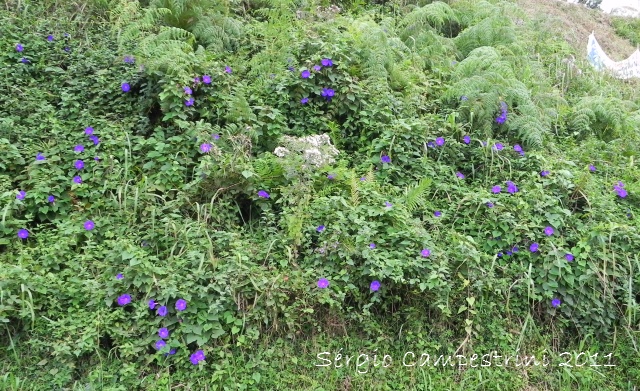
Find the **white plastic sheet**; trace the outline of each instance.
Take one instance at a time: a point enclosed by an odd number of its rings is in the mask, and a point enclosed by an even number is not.
[[[625,60],[618,62],[611,60],[602,49],[595,37],[593,32],[589,37],[589,41],[587,47],[587,57],[590,63],[597,69],[601,71],[607,70],[611,72],[616,78],[627,79],[634,77],[640,78],[640,50],[636,50],[630,57]]]

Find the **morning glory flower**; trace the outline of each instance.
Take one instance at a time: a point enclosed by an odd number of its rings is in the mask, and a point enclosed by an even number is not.
[[[308,97],[303,97],[305,98],[302,98],[300,102],[302,103],[300,104],[304,104],[308,103]]]
[[[335,179],[335,175],[334,174],[330,174],[326,177],[330,180],[331,180]]]
[[[185,106],[193,106],[194,102],[194,98],[192,97],[190,98],[189,99],[185,101]]]
[[[487,202],[486,205],[487,207],[492,208],[494,207],[494,204],[491,202]]]
[[[155,344],[155,348],[158,350],[160,350],[166,346],[166,342],[162,340],[158,340]]]
[[[160,338],[166,339],[169,337],[169,333],[170,334],[168,329],[163,327],[159,329],[158,334]]]
[[[123,92],[127,92],[130,91],[130,85],[127,83],[125,82],[121,84],[121,88]]]
[[[196,85],[200,83],[201,82],[201,78],[198,76],[193,79],[193,83]]]
[[[125,56],[124,58],[124,62],[126,63],[133,64],[135,61],[133,57],[131,56]]]
[[[200,145],[200,149],[202,153],[206,153],[210,152],[211,148],[211,145],[207,143],[204,143]]]
[[[152,298],[150,301],[149,299],[148,306],[149,304],[149,309],[153,310],[155,308],[156,304],[156,303]]]
[[[51,42],[55,39],[54,38],[53,35],[48,35],[47,38],[48,41]]]
[[[94,135],[92,135],[88,138],[93,141],[94,145],[98,145],[99,143],[100,142],[98,137]]]
[[[318,226],[316,230],[318,230],[316,231],[320,233],[323,232],[325,230],[325,226],[323,225],[319,225],[321,226]]]
[[[214,140],[218,140],[220,137],[220,135],[218,134],[213,134],[212,137]]]
[[[497,185],[492,187],[492,191],[495,195],[496,194],[501,192],[501,186]]]
[[[167,315],[167,307],[165,306],[161,306],[160,308],[159,306],[158,312],[157,310],[158,315],[163,317]]]
[[[18,45],[17,43],[15,47],[16,51],[21,52],[24,50],[23,45],[19,44]]]
[[[81,184],[82,183],[82,179],[81,176],[74,176],[73,181],[73,182],[77,184]]]
[[[589,165],[589,169],[591,172],[595,172],[596,171],[596,167],[593,165]]]
[[[494,148],[499,151],[503,149],[504,148],[502,143],[496,143],[495,145],[494,143]]]
[[[434,143],[432,142],[428,142],[427,146],[430,148],[434,148],[436,147]]]
[[[84,224],[84,229],[88,231],[93,230],[95,226],[95,223],[93,221],[89,220],[87,220]]]
[[[569,253],[568,252],[565,256],[565,259],[570,262],[571,262],[575,259],[574,258],[573,254]]]
[[[64,51],[69,52],[70,52],[71,48],[70,50],[70,47],[66,46],[68,47],[64,47]]]
[[[461,99],[463,101],[467,101],[468,99],[468,97],[466,96],[462,96]]]
[[[463,141],[465,144],[469,144],[470,142],[470,136],[466,135],[463,137]]]
[[[21,60],[21,62],[26,64],[30,62],[26,57],[23,57]]]
[[[515,245],[512,249],[513,252],[515,253],[519,251],[519,248],[516,246]]]
[[[82,160],[78,160],[74,163],[74,167],[78,170],[80,170],[84,168],[84,162]]]
[[[390,202],[386,201],[385,202],[385,207],[389,208],[393,206],[392,205]]]
[[[26,196],[26,192],[25,191],[21,191],[16,195],[16,199],[20,200],[24,200],[25,196]]]
[[[89,136],[93,134],[94,130],[92,127],[88,127],[86,128],[85,129],[85,134]]]
[[[556,307],[560,306],[561,302],[558,298],[554,298],[551,303],[554,308],[558,308]]]
[[[171,349],[167,354],[166,352],[164,356],[166,357],[168,355],[174,355],[176,352],[176,348]]]
[[[325,67],[331,67],[333,64],[331,59],[327,58],[323,58],[321,61],[321,64]]]
[[[376,247],[375,243],[372,243],[368,246],[372,249],[375,249]]]
[[[198,350],[198,351],[194,353],[190,356],[190,360],[193,365],[198,365],[201,360],[202,362],[206,358],[202,350]]]
[[[614,191],[616,191],[619,197],[624,198],[628,195],[628,194],[625,188],[624,190],[624,185],[623,183],[619,181],[617,185],[614,185]]]
[[[178,311],[183,311],[187,308],[187,304],[186,300],[182,299],[180,299],[176,302],[175,306]]]
[[[497,257],[502,257],[503,255],[503,253],[502,252],[498,252],[497,255]]]
[[[41,154],[43,153],[39,153],[36,155],[36,159],[37,161],[41,161],[45,160],[45,156],[43,155]]]
[[[517,144],[513,146],[514,151],[518,152],[522,152],[523,151],[520,145]]]
[[[428,249],[426,248],[421,251],[421,256],[424,257],[429,257],[431,255],[431,251]]]
[[[465,177],[465,175],[459,172],[456,172],[456,176],[461,179],[464,179]]]
[[[17,235],[20,239],[24,239],[28,238],[29,234],[29,232],[25,229],[20,229],[17,234]]]
[[[507,117],[507,106],[505,102],[500,102],[501,110],[501,115],[495,119],[498,124],[502,124],[506,121]]]
[[[119,296],[117,300],[118,305],[123,306],[124,306],[130,303],[131,301],[131,296],[128,294],[124,294],[120,296]]]
[[[435,211],[434,214],[435,217],[441,217],[442,214],[441,211]]]
[[[186,86],[184,86],[183,89],[185,93],[185,94],[190,95],[192,94],[192,89],[190,87]]]
[[[329,102],[333,96],[335,93],[333,89],[325,88],[323,88],[322,91],[321,95],[326,98]]]
[[[74,148],[74,152],[80,153],[84,151],[84,146],[82,145],[76,145]]]
[[[537,252],[539,248],[539,244],[534,242],[530,246],[530,251],[533,252]]]
[[[389,156],[385,155],[384,154],[381,158],[382,163],[389,163],[391,162],[391,158]]]
[[[233,73],[232,72],[232,69],[228,66],[225,66],[225,72],[229,74]]]
[[[540,172],[540,174],[543,178],[544,177],[548,176],[550,172],[548,171],[544,171]]]
[[[258,192],[258,196],[262,198],[270,198],[270,197],[269,193],[265,192],[267,191],[261,190]]]
[[[442,137],[437,137],[435,141],[437,146],[443,146],[445,143],[445,139]]]
[[[301,77],[305,79],[310,77],[310,72],[309,70],[305,70],[301,72]]]
[[[49,195],[48,198],[48,202],[53,203],[55,201],[55,197],[53,195]]]
[[[120,273],[116,275],[116,279],[119,280],[123,279],[124,278],[122,273]]]
[[[554,231],[554,230],[551,226],[547,226],[544,230],[545,235],[549,236],[553,235]]]
[[[316,65],[312,68],[316,71],[320,71],[321,70],[321,66],[317,65]]]
[[[507,191],[512,194],[518,192],[518,188],[517,187],[513,182],[509,181],[505,183],[508,185]]]
[[[324,289],[328,287],[329,286],[329,282],[327,279],[323,278],[322,278],[318,280],[317,284],[318,288]]]
[[[362,177],[361,176],[360,181],[366,181],[366,177]]]
[[[370,288],[373,291],[378,291],[380,287],[380,282],[376,280],[372,282],[371,281]]]
[[[210,84],[211,82],[211,76],[207,75],[203,75],[202,78],[202,82],[205,84]]]
[[[509,256],[513,255],[512,254],[512,252],[510,251],[506,251],[506,253],[505,254]]]

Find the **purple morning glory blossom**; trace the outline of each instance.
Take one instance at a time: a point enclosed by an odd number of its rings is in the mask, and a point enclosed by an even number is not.
[[[74,163],[74,167],[78,170],[80,170],[84,168],[84,162],[82,160],[78,160]]]
[[[25,64],[30,63],[30,61],[25,57],[24,56],[21,60],[21,62]]]
[[[305,70],[301,72],[301,77],[305,79],[310,77],[310,72],[309,70]]]
[[[232,69],[228,66],[225,66],[225,72],[229,74],[233,73],[232,72]]]
[[[81,184],[82,183],[82,179],[81,176],[74,176],[73,181],[73,182],[77,184]]]
[[[155,344],[155,348],[158,350],[160,350],[166,346],[166,342],[162,340],[158,340]]]
[[[519,248],[516,246],[515,245],[512,249],[513,252],[515,253],[519,251]]]
[[[206,358],[202,350],[198,350],[198,351],[194,353],[190,356],[190,360],[193,365],[198,365],[201,360],[202,362]]]
[[[186,86],[184,88],[183,86],[184,93],[188,95],[192,95],[192,89],[190,87]]]
[[[502,124],[506,121],[507,117],[507,104],[504,102],[500,102],[501,110],[501,115],[495,119],[498,124]]]
[[[37,161],[41,161],[45,160],[45,156],[43,155],[41,154],[43,153],[39,153],[36,155],[36,159]]]
[[[539,248],[539,244],[534,242],[530,246],[530,251],[533,252],[537,252]]]
[[[163,327],[164,328],[160,328],[158,332],[159,337],[163,339],[167,339],[169,337],[169,333],[170,334],[168,329]]]
[[[492,191],[495,195],[496,194],[501,192],[501,186],[497,185],[492,187]]]
[[[321,95],[327,99],[329,102],[335,93],[333,89],[325,88],[323,88],[322,91]]]
[[[25,229],[20,229],[17,234],[17,235],[20,239],[24,239],[28,238],[29,234],[29,232]]]
[[[431,251],[428,249],[426,248],[421,251],[421,256],[424,257],[429,257],[431,255]]]
[[[334,174],[330,174],[326,177],[330,180],[331,180],[335,179],[335,175]]]
[[[192,97],[190,98],[189,99],[185,101],[185,106],[193,106],[194,102],[194,98]]]
[[[624,183],[623,183],[619,181],[617,185],[614,185],[614,191],[616,191],[618,196],[622,198],[625,198],[628,194],[626,190],[625,188],[624,190]]]
[[[119,280],[123,279],[124,277],[122,273],[120,273],[116,275],[116,279]]]
[[[593,165],[589,165],[589,169],[591,172],[595,172],[596,171],[596,167]]]
[[[386,201],[385,202],[385,207],[389,208],[393,206],[392,205],[390,202]]]
[[[25,196],[26,196],[26,192],[25,191],[21,191],[16,195],[16,199],[20,200],[24,200]]]
[[[435,141],[437,146],[443,146],[445,143],[445,139],[442,137],[437,137]]]
[[[366,177],[362,177],[361,176],[360,181],[366,181]]]
[[[168,355],[174,355],[176,352],[176,348],[171,349],[167,354],[166,352],[164,356],[166,357]]]
[[[466,96],[462,96],[461,99],[463,101],[467,101],[468,99],[468,97]]]
[[[300,102],[302,103],[300,104],[304,104],[308,103],[308,97],[303,97],[305,98],[302,98]]]
[[[385,155],[384,154],[381,158],[382,163],[389,163],[391,162],[391,158],[389,156]]]
[[[93,141],[94,145],[98,145],[99,143],[100,142],[98,137],[94,135],[92,135],[88,138]]]
[[[168,311],[166,306],[161,306],[160,308],[159,306],[158,312],[157,310],[158,315],[163,317],[166,316]]]
[[[324,231],[325,230],[325,226],[323,225],[321,225],[317,227],[316,231],[320,233]]]
[[[198,76],[193,79],[194,84],[196,84],[196,85],[200,83],[201,82],[201,78]]]
[[[79,153],[83,152],[84,150],[84,146],[82,145],[76,145],[74,148],[74,152]]]
[[[561,302],[558,298],[554,298],[551,303],[554,308],[558,308],[556,307],[560,306]]]
[[[491,202],[487,202],[486,205],[487,207],[492,208],[494,207],[494,204]]]
[[[515,149],[513,150],[517,152],[521,152],[523,151],[520,145],[516,144],[517,145],[514,145],[513,149]]]
[[[89,220],[87,220],[84,224],[84,229],[88,231],[93,230],[95,226],[95,223],[93,221]]]
[[[206,153],[210,152],[211,148],[211,145],[207,143],[204,143],[200,145],[200,150],[202,153]]]
[[[48,35],[47,38],[48,41],[51,42],[55,39],[54,38],[53,35]]]
[[[149,309],[153,310],[155,308],[156,304],[156,303],[152,298],[148,303]]]
[[[127,83],[125,82],[121,84],[121,88],[123,92],[127,92],[130,91],[130,85]]]
[[[547,226],[544,230],[545,235],[549,236],[553,235],[554,231],[554,230],[551,226]]]
[[[318,280],[317,284],[318,288],[324,289],[328,287],[329,286],[329,282],[327,279],[323,278],[322,278]]]
[[[375,249],[376,247],[375,243],[372,243],[368,246],[372,249]]]
[[[498,255],[496,256],[501,258],[503,255],[503,253],[502,252],[498,252],[497,254]]]
[[[183,311],[187,308],[187,304],[186,300],[182,299],[178,299],[175,305],[175,308],[179,311]]]
[[[371,281],[370,288],[373,291],[378,291],[381,285],[379,281],[376,280],[372,282]]]
[[[48,202],[52,203],[55,202],[55,197],[53,195],[49,195],[48,198]]]
[[[543,178],[544,177],[548,176],[550,172],[548,171],[544,171],[540,172],[540,174]]]
[[[463,137],[463,141],[465,144],[469,144],[470,142],[470,136],[466,135]]]
[[[570,262],[571,262],[575,259],[574,258],[573,254],[569,253],[568,252],[565,256],[565,259]]]
[[[317,65],[316,65],[312,68],[316,71],[320,71],[321,70],[321,66]]]
[[[85,134],[89,136],[93,134],[94,130],[92,127],[88,127],[86,128],[85,129]]]
[[[435,217],[441,217],[442,213],[441,211],[435,211],[434,214]]]
[[[123,306],[124,306],[130,303],[131,301],[131,296],[128,294],[124,294],[120,296],[119,296],[117,300],[118,305]]]
[[[503,150],[504,147],[502,143],[496,143],[495,145],[494,143],[494,148],[499,151],[502,150]]]
[[[507,186],[507,191],[512,194],[513,194],[519,191],[517,187],[513,182],[509,181],[506,182]]]
[[[262,198],[270,198],[270,197],[269,193],[265,192],[267,191],[261,190],[258,192],[258,196]]]
[[[465,177],[465,175],[459,172],[456,172],[456,176],[461,179],[464,179]]]
[[[218,134],[213,134],[212,137],[214,140],[218,140],[220,137],[220,135]]]
[[[125,56],[124,58],[124,62],[129,64],[133,64],[135,61],[133,57],[131,56]]]
[[[23,45],[19,44],[18,45],[17,43],[15,47],[16,51],[21,52],[24,50]]]
[[[432,142],[428,142],[428,144],[427,144],[429,148],[434,148],[436,147],[434,143]]]
[[[331,59],[327,58],[323,58],[321,61],[321,64],[325,67],[331,67],[333,64]]]
[[[210,84],[211,82],[211,77],[208,75],[203,75],[202,78],[203,83],[206,84]]]

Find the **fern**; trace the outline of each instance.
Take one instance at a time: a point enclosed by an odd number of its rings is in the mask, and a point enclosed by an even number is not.
[[[423,178],[416,184],[410,186],[405,189],[405,194],[403,200],[403,204],[409,213],[415,211],[419,207],[425,206],[426,202],[426,198],[427,192],[430,186],[431,186],[432,180],[428,178]]]

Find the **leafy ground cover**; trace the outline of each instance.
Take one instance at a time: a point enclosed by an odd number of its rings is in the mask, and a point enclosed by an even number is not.
[[[640,330],[639,136],[640,114],[637,81],[622,82],[592,70],[573,46],[515,2],[462,0],[447,2],[324,3],[284,1],[94,1],[72,3],[7,1],[0,13],[0,253],[1,389],[12,390],[204,390],[395,390],[485,389],[490,390],[634,390],[640,382],[638,334]]]

